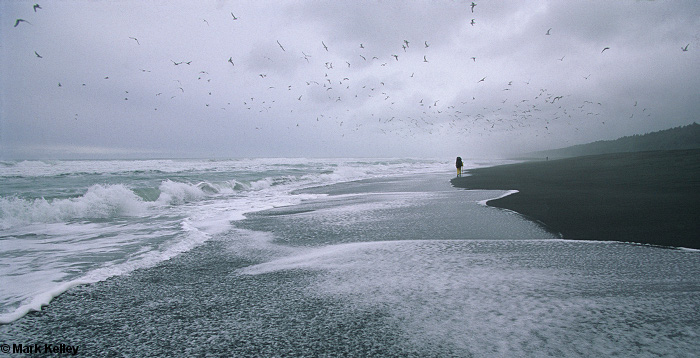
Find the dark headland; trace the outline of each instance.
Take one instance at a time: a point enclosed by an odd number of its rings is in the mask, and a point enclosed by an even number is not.
[[[516,189],[518,193],[488,202],[488,205],[512,210],[543,223],[551,230],[559,233],[566,239],[618,241],[700,249],[700,149],[688,149],[593,155],[555,160],[529,162],[468,170],[465,176],[452,179],[452,186],[469,189]]]

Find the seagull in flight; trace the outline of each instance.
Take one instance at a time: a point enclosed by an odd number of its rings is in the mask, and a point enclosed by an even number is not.
[[[34,54],[35,52],[36,57],[40,58],[44,58],[35,51]]]
[[[16,19],[16,21],[14,25],[14,27],[17,27],[21,22],[25,22],[29,24],[32,24],[26,20],[19,18],[21,19]]]
[[[551,35],[550,32],[552,29],[553,28],[549,28],[546,33],[545,35]]]
[[[484,82],[486,77],[485,77],[481,79],[476,83],[483,82]]]
[[[277,43],[282,50],[286,52],[286,51],[283,46],[282,46],[278,40],[277,39]]]
[[[34,4],[33,7],[34,13],[35,11],[36,13],[37,9],[42,9],[40,5],[37,3],[38,4]]]
[[[471,10],[472,14],[474,12],[474,8],[477,4],[474,2],[472,2],[470,6],[471,6]]]
[[[605,47],[601,52],[602,53],[606,50],[611,49],[609,47]]]
[[[325,50],[328,51],[328,48],[324,42],[322,40],[322,44]]]
[[[428,61],[425,55],[424,56],[424,61],[423,62],[427,63]]]
[[[475,24],[475,19],[471,19],[470,25],[471,24],[473,27]]]
[[[309,60],[308,58],[312,56],[306,54],[303,52],[301,53],[305,56],[301,57],[306,60],[308,64]]]
[[[140,43],[137,38],[133,37],[128,37],[131,39],[135,40],[137,43],[138,44],[140,45]]]
[[[231,14],[233,18],[233,20],[237,20],[238,19],[231,11]]]
[[[228,60],[228,62],[232,64],[232,66],[235,66],[233,60],[232,62],[232,58],[231,56]]]
[[[689,44],[688,43],[685,47],[681,47],[682,51],[686,52],[687,50],[688,52],[688,48]]]

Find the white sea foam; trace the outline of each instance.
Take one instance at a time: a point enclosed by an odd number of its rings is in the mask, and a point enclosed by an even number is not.
[[[208,160],[91,161],[41,161],[3,162],[0,166],[0,179],[4,184],[0,191],[0,254],[4,257],[0,272],[0,282],[3,288],[0,298],[0,322],[9,322],[45,305],[55,296],[76,285],[100,281],[112,276],[125,274],[141,267],[149,267],[186,251],[232,229],[231,221],[243,219],[245,213],[289,205],[321,196],[317,194],[290,194],[297,189],[359,179],[415,173],[443,171],[447,163],[431,161],[392,159],[380,160],[334,159],[270,159]]]
[[[690,301],[684,306],[667,301],[668,293],[662,283],[682,277],[697,282],[675,267],[668,267],[669,262],[691,269],[698,268],[696,259],[673,250],[644,250],[628,245],[548,239],[544,240],[452,240],[396,241],[342,244],[308,249],[240,270],[242,275],[259,275],[288,270],[308,270],[317,272],[308,294],[343,300],[353,307],[380,310],[400,325],[404,339],[429,351],[434,347],[446,346],[469,355],[495,357],[520,356],[601,356],[626,355],[653,347],[659,352],[677,352],[679,345],[688,348],[696,335],[686,317],[676,312],[679,308],[692,315],[694,305]],[[678,292],[676,297],[691,298],[692,292]],[[678,327],[688,327],[683,334],[678,334]]]
[[[22,199],[15,197],[4,198],[0,197],[0,225],[5,229],[19,225],[25,225],[29,223],[48,223],[64,221],[73,219],[96,218],[110,218],[122,216],[138,216],[144,214],[147,207],[141,198],[123,185],[103,185],[97,184],[90,187],[85,194],[77,198],[65,199],[58,199],[50,201],[42,198],[36,199]]]
[[[204,191],[196,185],[168,180],[166,180],[158,187],[161,192],[157,202],[161,204],[169,204],[173,205],[178,204],[201,200],[205,195]]]
[[[74,280],[72,281],[62,283],[54,287],[47,291],[42,292],[34,296],[33,297],[30,302],[22,305],[10,313],[0,314],[0,324],[5,324],[10,323],[22,317],[28,313],[34,311],[40,311],[43,307],[48,305],[54,298],[72,288],[80,285],[92,283],[90,280]]]
[[[0,324],[6,324],[22,317],[32,311],[39,311],[45,306],[49,304],[52,299],[72,288],[80,285],[98,282],[116,276],[127,274],[137,269],[142,268],[152,267],[159,263],[191,249],[205,242],[211,235],[193,226],[187,219],[180,223],[184,234],[176,241],[168,244],[159,250],[142,250],[125,262],[117,264],[106,263],[103,267],[93,270],[77,279],[70,280],[66,282],[59,282],[53,285],[45,285],[34,293],[28,303],[24,303],[11,312],[0,314]],[[51,287],[47,290],[43,288]]]

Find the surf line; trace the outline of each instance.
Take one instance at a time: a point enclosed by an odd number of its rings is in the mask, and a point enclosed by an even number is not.
[[[487,202],[494,200],[500,199],[507,196],[520,192],[517,190],[510,190],[497,197],[487,199],[483,200],[477,202],[477,204],[484,206],[488,206]]]
[[[505,210],[516,214],[524,217],[531,221],[533,221],[537,223],[543,227],[548,231],[556,235],[561,239],[565,239],[564,238],[562,233],[548,228],[548,225],[541,221],[533,218],[528,217],[519,212],[504,208],[500,208],[501,210]],[[517,190],[510,190],[497,197],[487,199],[476,202],[480,205],[484,206],[488,206],[487,202],[494,200],[500,199],[505,197],[520,192]]]

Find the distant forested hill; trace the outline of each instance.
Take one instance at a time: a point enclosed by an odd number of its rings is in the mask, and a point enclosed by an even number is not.
[[[700,148],[700,124],[695,123],[688,125],[640,135],[627,136],[615,140],[601,141],[558,149],[529,153],[527,157],[540,157],[561,158],[611,153],[685,149],[695,149]]]

